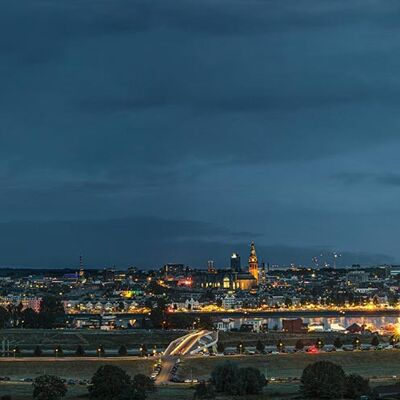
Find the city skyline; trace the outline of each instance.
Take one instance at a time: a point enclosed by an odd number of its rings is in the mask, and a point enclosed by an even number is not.
[[[398,171],[399,122],[398,41],[400,34],[393,21],[400,15],[400,6],[393,2],[336,2],[309,0],[300,5],[294,2],[222,1],[186,2],[157,0],[150,5],[144,1],[34,3],[26,1],[7,4],[0,17],[0,47],[1,122],[0,149],[0,265],[39,267],[71,266],[82,253],[93,266],[135,264],[147,268],[171,261],[204,266],[210,256],[220,265],[233,250],[243,253],[248,242],[255,240],[266,262],[284,264],[310,264],[313,256],[341,251],[341,265],[400,263],[397,239],[400,235],[399,214],[400,177]]]

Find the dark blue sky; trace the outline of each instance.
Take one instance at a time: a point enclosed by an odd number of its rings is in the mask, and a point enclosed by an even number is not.
[[[68,266],[76,264],[81,252],[90,267],[111,264],[150,267],[174,260],[203,267],[210,256],[220,265],[228,263],[229,252],[237,250],[247,257],[248,242],[255,239],[260,256],[271,263],[310,263],[311,256],[336,250],[343,253],[342,263],[399,262],[400,173],[399,168],[400,120],[400,5],[398,1],[348,1],[166,0],[144,1],[100,0],[22,1],[4,0],[0,17],[0,265],[31,266]]]

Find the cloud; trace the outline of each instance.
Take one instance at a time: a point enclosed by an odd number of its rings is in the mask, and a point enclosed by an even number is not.
[[[0,223],[0,233],[3,239],[0,244],[0,265],[6,266],[43,267],[73,267],[78,265],[79,255],[84,255],[86,267],[99,267],[115,265],[122,268],[132,265],[147,268],[157,268],[167,262],[182,262],[198,267],[205,267],[208,257],[215,259],[220,268],[229,265],[229,256],[232,251],[239,251],[245,265],[250,240],[257,239],[259,234],[246,232],[238,232],[213,224],[196,221],[175,220],[150,217],[133,217],[122,219],[36,222],[32,221]],[[321,248],[299,248],[287,246],[263,246],[258,238],[259,242],[257,246],[259,257],[267,262],[287,264],[293,262],[310,265],[312,256],[321,252]],[[348,252],[343,254],[343,263],[359,262],[365,264],[389,262],[391,258],[384,255]],[[330,249],[323,249],[328,253]]]
[[[370,184],[375,184],[389,187],[391,186],[395,187],[400,186],[400,174],[392,173],[378,173],[356,172],[341,172],[333,176],[334,179],[348,185],[361,184],[365,183]]]

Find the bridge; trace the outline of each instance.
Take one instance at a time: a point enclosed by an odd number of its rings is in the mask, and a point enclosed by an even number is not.
[[[184,356],[197,354],[201,352],[210,351],[216,352],[216,347],[218,340],[218,332],[203,330],[195,331],[172,341],[164,352],[162,359],[162,369],[156,380],[156,384],[165,384],[169,382],[172,369],[180,357]]]

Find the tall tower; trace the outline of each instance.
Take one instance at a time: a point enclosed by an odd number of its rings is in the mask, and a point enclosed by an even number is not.
[[[254,242],[251,242],[251,247],[248,262],[249,273],[257,280],[257,283],[259,278],[258,259],[256,253]]]
[[[241,272],[241,262],[240,255],[237,253],[232,253],[230,260],[230,267],[232,272]]]

